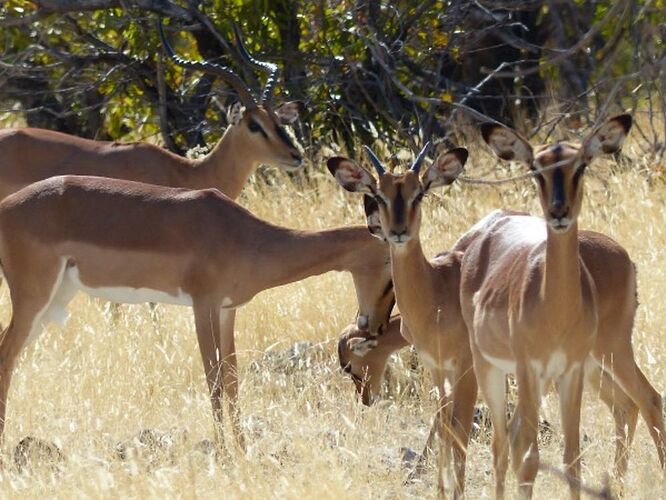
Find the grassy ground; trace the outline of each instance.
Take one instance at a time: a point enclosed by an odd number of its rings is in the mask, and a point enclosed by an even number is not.
[[[213,438],[212,422],[190,309],[160,306],[158,319],[153,323],[147,306],[126,306],[115,324],[105,312],[106,305],[79,295],[71,305],[72,317],[65,328],[50,327],[22,356],[12,383],[2,458],[7,466],[0,473],[1,497],[206,497],[210,496],[302,498],[306,496],[364,498],[425,497],[434,495],[434,467],[421,482],[404,487],[401,448],[421,449],[436,405],[427,378],[404,375],[404,358],[393,367],[396,383],[385,400],[371,408],[362,408],[353,394],[351,382],[341,374],[334,356],[336,335],[355,315],[355,302],[350,276],[330,274],[262,293],[239,311],[236,336],[239,351],[243,421],[251,445],[247,457],[237,453],[215,461],[201,442]],[[644,169],[655,167],[628,144],[622,164],[601,160],[591,168],[580,226],[607,232],[626,246],[638,265],[640,302],[634,341],[639,363],[659,392],[666,390],[666,338],[662,327],[666,322],[662,293],[666,285],[665,187],[659,181],[647,182]],[[291,227],[316,228],[363,222],[360,198],[344,193],[326,174],[313,174],[311,186],[299,190],[280,173],[268,175],[274,185],[248,186],[240,202],[262,217]],[[458,185],[424,202],[423,240],[428,254],[448,248],[470,225],[495,207],[511,207],[539,213],[532,185],[526,181],[497,188]],[[584,401],[584,481],[598,487],[611,468],[614,447],[612,419],[606,409],[589,393]],[[624,493],[634,498],[656,498],[664,495],[665,481],[659,471],[655,449],[641,420],[633,447]],[[492,464],[486,434],[470,443],[467,488],[470,498],[492,496]],[[12,464],[15,445],[27,435],[58,444],[65,461],[30,459],[20,473]],[[542,444],[542,460],[559,467],[562,450],[557,399],[548,396],[542,413],[554,426],[553,438]],[[534,493],[540,498],[567,498],[567,489],[558,477],[540,472]],[[481,147],[472,150],[468,175],[479,175],[498,168]],[[152,438],[160,444],[153,453],[126,442],[146,428],[164,433]],[[295,364],[277,354],[302,340],[314,344]],[[5,288],[0,295],[0,320],[6,324],[11,312]],[[119,458],[118,443],[125,443],[126,461]],[[521,172],[501,167],[500,176]],[[516,486],[510,473],[508,492]]]

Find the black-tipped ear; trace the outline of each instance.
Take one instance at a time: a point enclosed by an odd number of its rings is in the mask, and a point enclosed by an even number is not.
[[[374,236],[386,242],[381,226],[381,222],[379,214],[379,206],[374,196],[364,195],[364,208],[368,230]]]
[[[327,162],[327,168],[341,186],[348,191],[353,192],[359,192],[371,194],[376,190],[376,181],[372,175],[363,168],[351,160],[343,157],[336,156],[331,158]]]
[[[610,118],[592,132],[583,142],[585,158],[588,162],[594,157],[601,154],[611,154],[620,150],[628,132],[632,125],[632,118],[627,113]]]
[[[632,126],[633,122],[632,116],[628,114],[621,114],[609,119],[612,121],[616,121],[621,124],[624,129],[626,135],[627,132],[628,133]]]
[[[433,188],[452,184],[462,171],[468,158],[468,152],[466,148],[459,147],[440,154],[424,173],[422,179],[422,183],[426,192]]]
[[[491,136],[493,132],[497,127],[501,127],[501,125],[496,123],[490,122],[485,122],[480,125],[480,130],[483,140],[488,144]]]
[[[469,156],[469,153],[467,149],[462,147],[458,147],[449,151],[448,153],[451,154],[455,155],[458,160],[460,164],[464,166]]]
[[[305,106],[302,101],[291,101],[283,104],[274,110],[275,115],[277,116],[281,124],[286,125],[294,123],[298,119],[299,115],[303,113]]]
[[[498,123],[485,123],[480,126],[481,133],[484,140],[499,158],[508,161],[512,160],[521,161],[531,166],[533,158],[533,150],[528,141],[515,131]]]

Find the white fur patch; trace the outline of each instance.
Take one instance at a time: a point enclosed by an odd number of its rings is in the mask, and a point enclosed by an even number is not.
[[[482,352],[484,359],[498,369],[506,374],[507,373],[516,373],[516,364],[515,360],[511,359],[507,359],[497,358],[493,356],[488,355]]]
[[[87,286],[81,282],[78,269],[75,265],[66,270],[66,276],[76,288],[94,297],[100,298],[117,303],[140,303],[153,302],[189,306],[193,306],[192,297],[188,294],[186,294],[179,290],[177,295],[170,294],[163,291],[146,288],[116,287],[102,287],[96,288]]]

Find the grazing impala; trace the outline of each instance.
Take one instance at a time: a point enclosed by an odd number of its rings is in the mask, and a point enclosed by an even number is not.
[[[399,315],[391,318],[381,336],[372,338],[367,332],[359,330],[357,325],[350,325],[340,333],[338,341],[338,355],[340,366],[343,372],[349,374],[363,403],[368,406],[372,404],[379,394],[390,355],[410,344],[401,333],[401,318]],[[359,345],[368,345],[368,340],[375,340],[373,348],[359,349]]]
[[[196,330],[216,422],[221,423],[223,392],[229,400],[235,435],[244,444],[238,418],[236,358],[234,344],[234,310],[263,290],[333,270],[352,272],[361,314],[371,329],[387,320],[392,299],[387,247],[361,226],[309,232],[286,229],[260,220],[216,190],[188,190],[106,178],[82,176],[58,176],[32,184],[0,201],[0,260],[10,291],[13,310],[10,325],[4,330],[0,347],[0,434],[4,426],[7,394],[15,361],[28,341],[39,334],[45,322],[66,318],[66,307],[77,290],[120,303],[153,301],[193,307]]]
[[[440,458],[438,474],[438,490],[443,494],[447,455],[453,450],[455,469],[455,481],[454,492],[457,497],[463,495],[466,451],[476,398],[477,387],[473,372],[470,368],[472,362],[467,339],[467,330],[461,316],[458,289],[461,253],[453,252],[441,255],[430,261],[423,255],[419,234],[421,213],[420,203],[424,195],[433,188],[451,184],[462,170],[467,158],[467,150],[459,148],[441,154],[420,178],[419,171],[427,149],[426,145],[409,170],[403,174],[392,174],[385,171],[380,162],[371,150],[367,151],[379,176],[379,181],[359,165],[345,158],[337,157],[328,160],[328,168],[340,184],[347,190],[372,195],[377,203],[382,236],[388,241],[391,255],[391,266],[397,304],[402,314],[403,327],[402,332],[415,347],[424,366],[428,368],[439,391],[439,405],[436,419],[440,441]],[[371,228],[372,233],[380,232]]]
[[[300,168],[302,161],[302,153],[283,128],[283,124],[290,123],[297,118],[299,105],[291,101],[273,110],[270,102],[277,66],[256,61],[247,53],[238,34],[237,39],[239,47],[247,63],[270,72],[263,101],[259,105],[239,76],[227,68],[212,63],[187,61],[175,56],[162,34],[160,25],[160,33],[169,54],[180,65],[219,76],[233,87],[245,109],[242,113],[230,113],[231,124],[217,144],[207,156],[194,160],[181,157],[155,145],[143,142],[125,143],[94,141],[48,130],[27,128],[0,130],[0,137],[0,199],[33,182],[62,174],[91,175],[130,180],[175,187],[200,188],[217,188],[232,199],[236,199],[250,175],[258,165],[263,163],[290,169]]]
[[[484,231],[471,241],[465,251],[462,265],[460,290],[463,315],[469,331],[476,376],[493,421],[493,450],[497,496],[503,496],[507,459],[507,446],[504,379],[507,373],[515,373],[518,385],[518,404],[510,426],[512,461],[522,496],[530,496],[539,464],[537,436],[539,406],[544,385],[550,381],[556,382],[559,392],[565,443],[564,456],[572,496],[578,499],[580,492],[580,463],[579,432],[581,397],[584,369],[598,375],[597,362],[612,374],[625,393],[638,404],[656,444],[663,466],[664,438],[660,399],[635,364],[631,343],[631,330],[636,303],[633,267],[622,248],[597,233],[578,234],[577,221],[582,199],[583,174],[587,165],[600,153],[614,153],[619,149],[631,125],[631,117],[620,115],[609,120],[586,137],[581,144],[563,142],[535,149],[516,132],[496,124],[484,125],[482,136],[500,158],[525,162],[534,172],[545,220],[533,217],[496,213],[480,223]],[[630,437],[635,426],[635,412],[627,417]],[[625,259],[630,269],[616,268]],[[620,397],[615,403],[627,404],[627,398]]]

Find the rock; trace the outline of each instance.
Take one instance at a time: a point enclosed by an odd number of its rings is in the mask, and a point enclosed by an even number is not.
[[[14,465],[19,473],[28,472],[43,468],[47,468],[54,472],[59,471],[60,467],[65,461],[65,456],[56,444],[31,436],[27,436],[20,441],[15,448],[14,453]]]

